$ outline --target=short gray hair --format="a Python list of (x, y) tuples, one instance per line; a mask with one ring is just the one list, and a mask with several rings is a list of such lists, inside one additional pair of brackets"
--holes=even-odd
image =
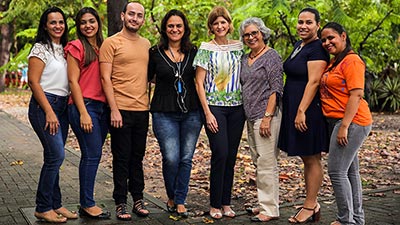
[(250, 25), (255, 25), (259, 30), (262, 34), (264, 43), (266, 43), (269, 41), (271, 34), (271, 30), (267, 27), (266, 27), (264, 23), (260, 18), (256, 17), (253, 17), (245, 19), (242, 23), (241, 23), (239, 31), (240, 33), (240, 39), (243, 43), (243, 37), (245, 28)]

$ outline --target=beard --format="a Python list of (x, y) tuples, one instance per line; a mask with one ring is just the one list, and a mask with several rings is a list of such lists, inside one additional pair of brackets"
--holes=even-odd
[(137, 28), (130, 26), (130, 24), (128, 22), (124, 21), (123, 22), (123, 26), (129, 31), (135, 33), (139, 30), (140, 26)]

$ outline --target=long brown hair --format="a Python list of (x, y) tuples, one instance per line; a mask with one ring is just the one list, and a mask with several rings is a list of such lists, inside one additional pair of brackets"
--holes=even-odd
[(98, 14), (96, 10), (90, 7), (85, 7), (78, 11), (76, 18), (75, 17), (75, 22), (76, 30), (78, 38), (82, 43), (84, 48), (84, 65), (85, 67), (89, 65), (92, 62), (96, 60), (98, 56), (96, 52), (87, 39), (83, 34), (80, 29), (80, 25), (81, 19), (84, 14), (89, 13), (93, 15), (97, 21), (98, 25), (98, 30), (96, 34), (96, 42), (99, 48), (103, 42), (102, 28), (102, 24)]

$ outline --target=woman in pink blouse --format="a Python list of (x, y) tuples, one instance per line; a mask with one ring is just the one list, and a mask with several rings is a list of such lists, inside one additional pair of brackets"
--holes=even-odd
[(78, 39), (70, 42), (65, 48), (67, 59), (68, 78), (71, 91), (71, 97), (69, 101), (68, 113), (72, 130), (73, 130), (79, 142), (81, 153), (81, 159), (79, 167), (80, 195), (80, 206), (79, 210), (80, 216), (84, 216), (97, 219), (108, 219), (110, 216), (110, 212), (104, 211), (96, 205), (93, 196), (95, 179), (102, 152), (102, 147), (108, 131), (108, 110), (106, 104), (106, 98), (102, 88), (99, 69), (98, 55), (98, 51), (103, 41), (101, 26), (101, 22), (97, 12), (92, 8), (88, 7), (84, 7), (77, 14), (75, 21)]

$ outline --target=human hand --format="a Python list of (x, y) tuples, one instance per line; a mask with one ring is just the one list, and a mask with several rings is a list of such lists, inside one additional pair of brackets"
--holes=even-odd
[(304, 112), (298, 112), (295, 119), (294, 124), (295, 122), (295, 128), (301, 132), (303, 132), (307, 131), (308, 128), (306, 124), (306, 116)]
[(210, 113), (206, 115), (206, 125), (209, 130), (213, 133), (217, 133), (218, 131), (218, 124), (216, 119), (214, 115), (210, 112)]
[(111, 110), (111, 116), (110, 114), (111, 120), (111, 126), (117, 128), (122, 128), (123, 124), (122, 117), (120, 112), (117, 108), (117, 110)]
[(337, 139), (338, 144), (342, 146), (346, 146), (348, 143), (348, 137), (347, 139), (348, 132), (348, 128), (344, 126), (340, 126), (338, 130)]
[(271, 123), (272, 117), (263, 117), (263, 118), (260, 125), (259, 132), (260, 136), (263, 137), (270, 137), (271, 135)]
[(59, 122), (57, 117), (55, 113), (51, 110), (51, 111), (46, 113), (46, 121), (45, 125), (44, 130), (49, 129), (49, 131), (50, 135), (54, 135), (58, 132)]
[(84, 132), (89, 133), (93, 132), (92, 131), (93, 125), (92, 120), (89, 114), (87, 113), (85, 113), (80, 116), (80, 125)]

